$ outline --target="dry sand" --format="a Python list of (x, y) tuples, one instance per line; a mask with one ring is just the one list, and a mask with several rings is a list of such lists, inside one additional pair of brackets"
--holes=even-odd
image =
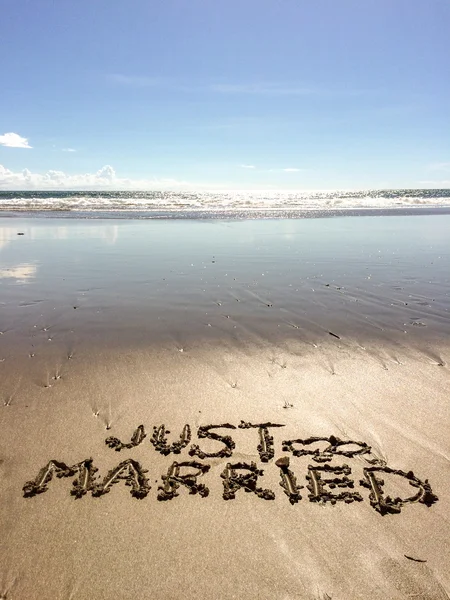
[[(3, 219), (0, 224), (0, 402), (0, 597), (11, 599), (272, 599), (358, 600), (448, 599), (450, 594), (449, 503), (450, 216), (267, 222), (109, 222)], [(227, 424), (236, 427), (211, 430), (231, 438), (229, 456), (206, 457), (228, 447), (220, 441), (198, 437), (200, 427)], [(320, 472), (322, 479), (349, 478), (354, 486), (318, 488), (317, 469), (345, 465), (352, 471)], [(168, 446), (181, 440), (180, 454), (164, 454), (164, 424)], [(242, 423), (284, 425), (261, 433), (257, 427), (238, 427)], [(313, 437), (328, 441), (283, 446), (283, 442)], [(104, 442), (112, 437), (129, 446), (118, 451)], [(263, 475), (237, 468), (254, 462)], [(194, 460), (201, 468), (172, 466)], [(289, 457), (289, 467), (274, 464), (280, 457)], [(417, 495), (415, 502), (394, 502)], [(195, 456), (188, 454), (193, 445), (200, 448)], [(197, 471), (197, 480), (181, 478)], [(339, 440), (360, 443), (340, 446)], [(318, 448), (319, 454), (300, 455)], [(334, 503), (331, 494), (344, 496)]]

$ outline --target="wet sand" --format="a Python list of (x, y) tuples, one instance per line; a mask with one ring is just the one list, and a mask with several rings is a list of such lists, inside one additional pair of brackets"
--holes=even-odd
[(53, 219), (0, 219), (0, 479), (1, 597), (26, 599), (143, 598), (433, 599), (449, 598), (449, 505), (450, 215), (427, 215), (271, 221), (100, 221)]

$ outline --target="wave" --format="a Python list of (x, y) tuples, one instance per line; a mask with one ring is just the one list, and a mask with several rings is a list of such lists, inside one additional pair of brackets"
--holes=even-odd
[(355, 210), (362, 211), (366, 209), (375, 210), (422, 207), (437, 208), (450, 207), (450, 189), (437, 190), (381, 190), (292, 192), (278, 191), (253, 192), (247, 191), (225, 192), (38, 192), (33, 191), (21, 192), (0, 192), (0, 211), (31, 211), (110, 212), (137, 212), (141, 214), (157, 212), (182, 213), (202, 212), (207, 214), (216, 212), (241, 213), (262, 212), (266, 211), (283, 213), (287, 211), (309, 212), (314, 211), (327, 212)]

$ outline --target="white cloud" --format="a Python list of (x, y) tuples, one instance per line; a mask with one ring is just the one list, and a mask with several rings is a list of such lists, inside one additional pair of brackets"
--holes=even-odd
[(151, 87), (166, 84), (167, 86), (167, 81), (162, 80), (159, 78), (155, 78), (147, 76), (132, 76), (120, 74), (112, 74), (107, 76), (108, 80), (114, 83), (127, 86), (144, 87)]
[(28, 149), (33, 148), (28, 144), (28, 139), (21, 136), (13, 132), (9, 132), (2, 135), (0, 135), (0, 144), (6, 147), (17, 148), (24, 148)]
[(110, 165), (105, 166), (95, 173), (73, 174), (67, 174), (61, 171), (51, 170), (43, 174), (39, 173), (33, 173), (27, 169), (16, 172), (9, 170), (0, 164), (0, 190), (155, 190), (168, 189), (173, 190), (198, 188), (202, 186), (172, 179), (160, 179), (156, 178), (146, 179), (131, 179), (118, 177)]
[(133, 87), (158, 87), (167, 88), (179, 91), (190, 92), (210, 92), (224, 94), (269, 95), (308, 95), (322, 92), (312, 87), (301, 86), (296, 84), (284, 84), (276, 82), (221, 83), (201, 82), (202, 83), (184, 82), (181, 80), (177, 80), (147, 76), (118, 74), (111, 74), (106, 76), (107, 80), (113, 83), (124, 86)]
[(429, 170), (434, 171), (446, 171), (444, 172), (450, 171), (450, 162), (442, 162), (440, 163), (436, 163), (429, 166)]
[[(326, 88), (315, 85), (305, 85), (301, 82), (259, 81), (242, 82), (194, 81), (186, 79), (177, 79), (166, 77), (155, 77), (147, 75), (131, 75), (116, 73), (114, 74), (105, 74), (105, 80), (117, 85), (138, 88), (160, 88), (179, 92), (194, 93), (209, 93), (233, 95), (274, 96), (310, 96), (333, 97), (349, 97), (379, 94), (381, 90), (367, 89), (335, 88)], [(402, 114), (406, 108), (401, 107)]]
[(278, 173), (293, 173), (300, 172), (304, 171), (304, 169), (289, 167), (285, 167), (287, 168), (272, 168), (267, 170), (267, 172)]
[(208, 86), (210, 90), (218, 93), (231, 94), (273, 95), (308, 95), (317, 93), (317, 90), (306, 87), (294, 85), (286, 85), (275, 83), (254, 83), (232, 84), (213, 84)]
[(76, 150), (72, 148), (63, 148), (62, 151), (65, 152), (73, 153), (77, 151)]
[[(288, 167), (286, 168), (281, 168), (277, 169), (273, 168), (267, 169), (258, 169), (258, 172), (271, 172), (275, 173), (276, 172), (281, 173), (283, 172), (288, 173), (301, 172), (305, 169), (296, 168), (292, 167)], [(257, 167), (253, 165), (241, 164), (240, 167), (246, 169), (252, 169), (253, 171)]]
[(445, 189), (450, 187), (450, 179), (446, 180), (432, 180), (418, 181), (419, 185), (431, 188), (441, 189)]

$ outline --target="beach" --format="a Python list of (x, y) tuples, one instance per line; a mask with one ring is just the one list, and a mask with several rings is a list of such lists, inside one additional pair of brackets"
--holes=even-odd
[(449, 502), (450, 214), (422, 214), (418, 213), (294, 219), (85, 219), (24, 215), (0, 218), (0, 563), (0, 597), (11, 599), (223, 599), (442, 600), (450, 597)]

